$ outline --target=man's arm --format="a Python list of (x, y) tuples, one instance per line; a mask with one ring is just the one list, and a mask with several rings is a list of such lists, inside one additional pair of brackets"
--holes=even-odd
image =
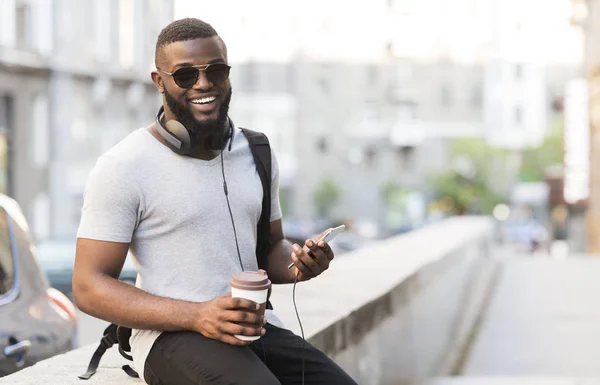
[(198, 332), (209, 338), (215, 339), (234, 345), (247, 345), (249, 341), (241, 341), (232, 335), (239, 334), (251, 336), (264, 334), (262, 327), (264, 320), (256, 313), (257, 305), (250, 301), (239, 298), (231, 298), (230, 293), (206, 302), (196, 303), (159, 297), (117, 280), (127, 255), (129, 244), (125, 243), (109, 242), (78, 238), (73, 278), (73, 292), (77, 306), (83, 311), (93, 316), (114, 323), (132, 328), (165, 331), (190, 330)]
[(73, 276), (73, 292), (76, 303), (81, 310), (91, 315), (117, 324), (134, 328), (170, 331), (194, 329), (196, 320), (200, 318), (201, 308), (206, 305), (160, 298), (149, 294), (131, 285), (121, 282), (118, 278), (130, 245), (126, 243), (109, 242), (78, 238), (77, 247)]
[[(322, 241), (317, 245), (315, 241), (318, 237), (306, 241), (304, 247), (292, 243), (285, 239), (282, 227), (282, 221), (280, 219), (272, 222), (270, 227), (272, 246), (268, 256), (268, 264), (267, 273), (272, 283), (277, 284), (293, 283), (298, 275), (298, 281), (305, 281), (317, 276), (329, 268), (329, 264), (334, 257), (334, 253), (326, 242)], [(289, 263), (294, 263), (294, 267), (288, 270)], [(308, 253), (310, 250), (315, 259)]]

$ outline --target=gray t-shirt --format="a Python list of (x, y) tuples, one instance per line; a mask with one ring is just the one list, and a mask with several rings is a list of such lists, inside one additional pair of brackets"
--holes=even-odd
[[(138, 275), (136, 287), (158, 296), (197, 302), (207, 301), (229, 291), (230, 277), (241, 271), (232, 225), (224, 191), (220, 156), (208, 161), (177, 155), (142, 128), (133, 132), (100, 157), (88, 178), (77, 237), (116, 242), (130, 242), (130, 250)], [(258, 269), (255, 252), (257, 237), (257, 224), (261, 214), (263, 190), (247, 140), (242, 131), (237, 128), (231, 150), (223, 151), (225, 173), (231, 207), (235, 223), (241, 256), (245, 271)], [(133, 330), (131, 343), (135, 366), (142, 373), (147, 356), (160, 331)], [(271, 222), (280, 219), (282, 215), (279, 203), (277, 160), (272, 155)], [(282, 327), (282, 322), (270, 311), (266, 311), (267, 322)]]

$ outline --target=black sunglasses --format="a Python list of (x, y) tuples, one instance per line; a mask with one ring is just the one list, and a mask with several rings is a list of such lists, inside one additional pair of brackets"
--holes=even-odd
[(172, 76), (176, 84), (181, 88), (188, 89), (194, 86), (198, 80), (200, 75), (200, 71), (204, 71), (207, 79), (214, 85), (218, 85), (224, 82), (228, 79), (231, 67), (229, 65), (222, 63), (215, 63), (213, 64), (199, 65), (182, 67), (171, 73), (164, 71), (157, 67), (157, 69), (167, 75)]

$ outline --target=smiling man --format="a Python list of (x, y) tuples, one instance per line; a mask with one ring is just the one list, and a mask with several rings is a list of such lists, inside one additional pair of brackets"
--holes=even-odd
[[(269, 279), (276, 285), (311, 279), (325, 272), (334, 256), (327, 243), (307, 240), (303, 248), (284, 239), (279, 202), (277, 161), (272, 153), (270, 204), (270, 246), (261, 256), (257, 249), (257, 227), (262, 213), (263, 189), (246, 134), (234, 126), (227, 113), (232, 93), (226, 45), (210, 25), (197, 19), (183, 19), (171, 23), (159, 35), (156, 47), (156, 69), (151, 76), (164, 101), (154, 123), (135, 131), (99, 158), (88, 179), (78, 235), (73, 287), (77, 305), (87, 314), (134, 329), (130, 340), (135, 367), (148, 384), (176, 385), (211, 384), (356, 384), (353, 380), (324, 354), (285, 328), (272, 310), (266, 310), (264, 318), (253, 301), (230, 297), (229, 281), (235, 273), (258, 270), (258, 258), (265, 257)], [(134, 258), (138, 273), (136, 287), (117, 280), (129, 249)], [(236, 335), (262, 337), (254, 342), (237, 339)]]

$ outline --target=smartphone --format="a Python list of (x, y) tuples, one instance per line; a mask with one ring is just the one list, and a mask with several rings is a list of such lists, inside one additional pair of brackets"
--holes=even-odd
[[(317, 244), (322, 241), (328, 242), (332, 240), (340, 233), (345, 230), (345, 225), (341, 225), (339, 226), (331, 229), (326, 232), (322, 237), (315, 241), (316, 245)], [(292, 268), (294, 264), (293, 263), (288, 266), (288, 270)]]
[(328, 242), (332, 240), (340, 233), (345, 230), (345, 225), (341, 225), (339, 226), (331, 229), (325, 233), (323, 237), (316, 241), (317, 245), (320, 241), (323, 241)]

